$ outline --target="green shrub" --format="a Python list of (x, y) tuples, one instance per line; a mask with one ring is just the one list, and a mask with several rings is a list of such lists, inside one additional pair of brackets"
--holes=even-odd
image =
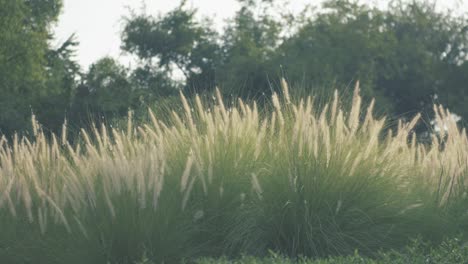
[(286, 258), (273, 253), (270, 257), (262, 258), (249, 257), (245, 256), (236, 260), (230, 260), (226, 258), (214, 259), (201, 259), (196, 262), (198, 264), (267, 264), (405, 264), (410, 263), (415, 264), (468, 263), (468, 246), (463, 244), (460, 239), (454, 238), (455, 239), (446, 240), (440, 245), (436, 247), (432, 246), (428, 243), (424, 243), (419, 239), (413, 240), (411, 244), (403, 250), (397, 251), (393, 250), (385, 253), (381, 252), (374, 258), (369, 258), (360, 256), (357, 251), (353, 255), (347, 256), (332, 257), (320, 259), (309, 259), (301, 257), (294, 259)]
[(418, 121), (418, 116), (408, 123), (400, 122), (396, 132), (385, 131), (385, 119), (378, 119), (372, 116), (373, 101), (364, 112), (358, 86), (355, 91), (350, 109), (343, 109), (337, 92), (331, 102), (318, 110), (312, 97), (294, 99), (289, 96), (287, 84), (283, 82), (284, 97), (273, 94), (271, 112), (259, 112), (255, 102), (247, 104), (241, 101), (231, 107), (226, 107), (218, 90), (216, 105), (206, 107), (198, 96), (189, 102), (181, 95), (183, 113), (174, 112), (162, 122), (150, 111), (150, 123), (134, 126), (130, 117), (124, 130), (103, 126), (88, 132), (83, 130), (77, 144), (68, 143), (65, 126), (59, 139), (54, 135), (47, 138), (33, 119), (35, 139), (16, 138), (10, 143), (4, 137), (0, 143), (0, 261), (12, 263), (73, 263), (85, 259), (87, 263), (133, 263), (145, 255), (147, 261), (170, 263), (207, 256), (215, 257), (222, 256), (235, 257), (244, 254), (264, 257), (271, 250), (292, 257), (300, 255), (315, 257), (352, 254), (357, 249), (365, 256), (374, 256), (379, 249), (396, 249), (404, 247), (410, 238), (420, 235), (423, 239), (434, 242), (461, 231), (467, 216), (466, 186), (468, 159), (468, 142), (465, 130), (459, 129), (447, 110), (436, 107), (437, 119), (448, 127), (440, 136), (434, 135), (429, 145), (417, 143), (412, 129)]

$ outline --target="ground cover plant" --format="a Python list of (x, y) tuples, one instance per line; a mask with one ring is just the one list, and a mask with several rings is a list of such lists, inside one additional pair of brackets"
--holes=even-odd
[[(260, 258), (245, 256), (234, 260), (225, 258), (212, 259), (206, 258), (197, 260), (196, 264), (288, 264), (406, 264), (410, 263), (415, 264), (435, 264), (468, 263), (468, 246), (462, 244), (459, 239), (455, 238), (446, 241), (435, 247), (416, 239), (412, 241), (410, 245), (398, 251), (393, 250), (386, 252), (379, 252), (376, 257), (372, 258), (361, 256), (358, 251), (349, 256), (338, 256), (325, 258), (315, 259), (300, 257), (293, 259), (282, 256), (273, 252), (268, 257)], [(152, 264), (146, 258), (138, 264)]]
[(435, 118), (442, 128), (440, 132), (432, 134), (430, 142), (419, 143), (413, 129), (421, 116), (417, 115), (409, 122), (399, 121), (394, 130), (387, 129), (386, 119), (373, 117), (374, 100), (364, 107), (357, 84), (350, 104), (336, 93), (329, 103), (319, 107), (313, 97), (294, 98), (289, 95), (287, 82), (282, 80), (282, 95), (273, 94), (270, 110), (259, 110), (255, 102), (247, 103), (240, 100), (228, 108), (217, 90), (215, 103), (204, 102), (197, 96), (188, 100), (181, 94), (182, 113), (172, 112), (170, 118), (161, 118), (151, 113), (149, 123), (134, 125), (130, 113), (125, 130), (102, 126), (91, 131), (82, 130), (79, 138), (70, 143), (65, 124), (60, 136), (45, 134), (33, 117), (34, 137), (1, 138), (0, 146), (0, 262), (5, 263), (135, 263), (143, 258), (156, 263), (174, 263), (206, 257), (237, 257), (241, 255), (267, 256), (269, 252), (278, 252), (285, 256), (325, 257), (332, 255), (353, 255), (357, 249), (363, 256), (375, 257), (377, 251), (403, 248), (412, 237), (420, 236), (423, 240), (438, 243), (446, 236), (463, 235), (467, 221), (468, 140), (465, 129), (459, 128), (448, 111), (441, 106), (434, 106)]

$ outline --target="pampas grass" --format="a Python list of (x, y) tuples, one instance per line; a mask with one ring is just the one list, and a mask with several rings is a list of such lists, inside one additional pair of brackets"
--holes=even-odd
[(238, 255), (244, 253), (262, 255), (273, 249), (287, 255), (323, 256), (333, 254), (352, 254), (356, 248), (365, 254), (372, 254), (378, 249), (403, 247), (410, 237), (419, 235), (436, 242), (446, 235), (461, 231), (467, 207), (468, 142), (465, 130), (458, 128), (449, 111), (441, 106), (434, 107), (438, 124), (446, 124), (447, 130), (433, 135), (430, 144), (418, 143), (414, 128), (421, 115), (416, 115), (409, 123), (399, 122), (397, 131), (386, 131), (386, 119), (373, 117), (374, 100), (364, 110), (357, 83), (350, 109), (344, 109), (339, 94), (335, 92), (332, 101), (319, 110), (314, 105), (314, 97), (298, 98), (290, 95), (288, 84), (282, 79), (283, 96), (272, 94), (273, 111), (260, 113), (255, 102), (247, 103), (239, 99), (237, 105), (227, 108), (218, 89), (215, 106), (207, 107), (199, 96), (189, 100), (181, 93), (182, 113), (172, 112), (170, 121), (163, 122), (150, 111), (150, 122), (135, 125), (130, 111), (125, 131), (104, 126), (87, 131), (82, 130), (77, 144), (68, 143), (66, 123), (59, 138), (46, 136), (33, 116), (34, 139), (14, 137), (11, 142), (3, 137), (0, 142), (0, 217), (2, 224), (0, 243), (0, 262), (18, 263), (36, 260), (49, 263), (82, 263), (76, 259), (86, 259), (87, 263), (132, 263), (144, 255), (150, 260), (168, 263), (205, 256)]

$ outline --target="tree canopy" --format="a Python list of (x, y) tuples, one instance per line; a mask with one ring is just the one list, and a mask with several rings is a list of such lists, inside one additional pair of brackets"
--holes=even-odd
[(328, 0), (318, 9), (305, 9), (301, 14), (288, 14), (280, 6), (282, 2), (273, 0), (238, 0), (240, 8), (222, 31), (217, 32), (208, 18), (200, 18), (197, 10), (187, 7), (186, 0), (167, 14), (155, 16), (133, 13), (126, 17), (122, 32), (122, 50), (138, 59), (138, 64), (131, 68), (124, 67), (115, 59), (109, 57), (99, 58), (86, 72), (80, 68), (73, 55), (78, 41), (73, 35), (58, 47), (52, 48), (49, 41), (52, 37), (50, 26), (56, 22), (63, 2), (56, 0), (0, 0), (0, 122), (1, 133), (9, 133), (27, 128), (32, 111), (36, 114), (45, 127), (53, 131), (58, 129), (65, 118), (71, 123), (83, 124), (99, 120), (122, 118), (130, 108), (142, 113), (148, 108), (161, 104), (180, 90), (187, 92), (209, 93), (218, 85), (225, 94), (250, 98), (269, 98), (269, 94), (277, 88), (280, 77), (286, 77), (292, 85), (292, 92), (317, 93), (317, 88), (328, 93), (334, 89), (346, 90), (353, 83), (360, 79), (363, 94), (366, 98), (377, 97), (379, 110), (395, 117), (422, 112), (430, 117), (432, 103), (442, 103), (467, 120), (468, 112), (468, 21), (465, 16), (455, 16), (448, 12), (437, 11), (433, 2), (422, 0), (403, 1), (393, 0), (385, 10), (353, 0)]

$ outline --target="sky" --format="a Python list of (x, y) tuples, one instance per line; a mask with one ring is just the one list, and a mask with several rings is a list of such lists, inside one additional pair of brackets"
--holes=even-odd
[[(63, 0), (64, 6), (58, 22), (54, 29), (55, 35), (55, 39), (52, 45), (58, 45), (74, 33), (80, 43), (78, 47), (76, 57), (83, 69), (86, 69), (95, 61), (105, 56), (111, 56), (118, 59), (129, 67), (132, 62), (131, 57), (122, 53), (120, 49), (120, 33), (123, 27), (124, 17), (129, 15), (131, 9), (138, 13), (143, 11), (147, 14), (153, 15), (164, 14), (177, 6), (181, 2), (177, 0), (85, 0)], [(235, 0), (187, 0), (188, 6), (197, 8), (201, 16), (207, 16), (213, 19), (215, 27), (219, 30), (223, 28), (226, 19), (233, 17), (239, 6)], [(457, 10), (468, 10), (468, 0), (439, 0), (437, 3), (440, 8), (451, 8)], [(287, 8), (294, 12), (300, 11), (307, 3), (315, 6), (319, 5), (322, 0), (290, 0)], [(367, 2), (381, 6), (385, 6), (388, 1), (382, 0), (368, 0)]]

